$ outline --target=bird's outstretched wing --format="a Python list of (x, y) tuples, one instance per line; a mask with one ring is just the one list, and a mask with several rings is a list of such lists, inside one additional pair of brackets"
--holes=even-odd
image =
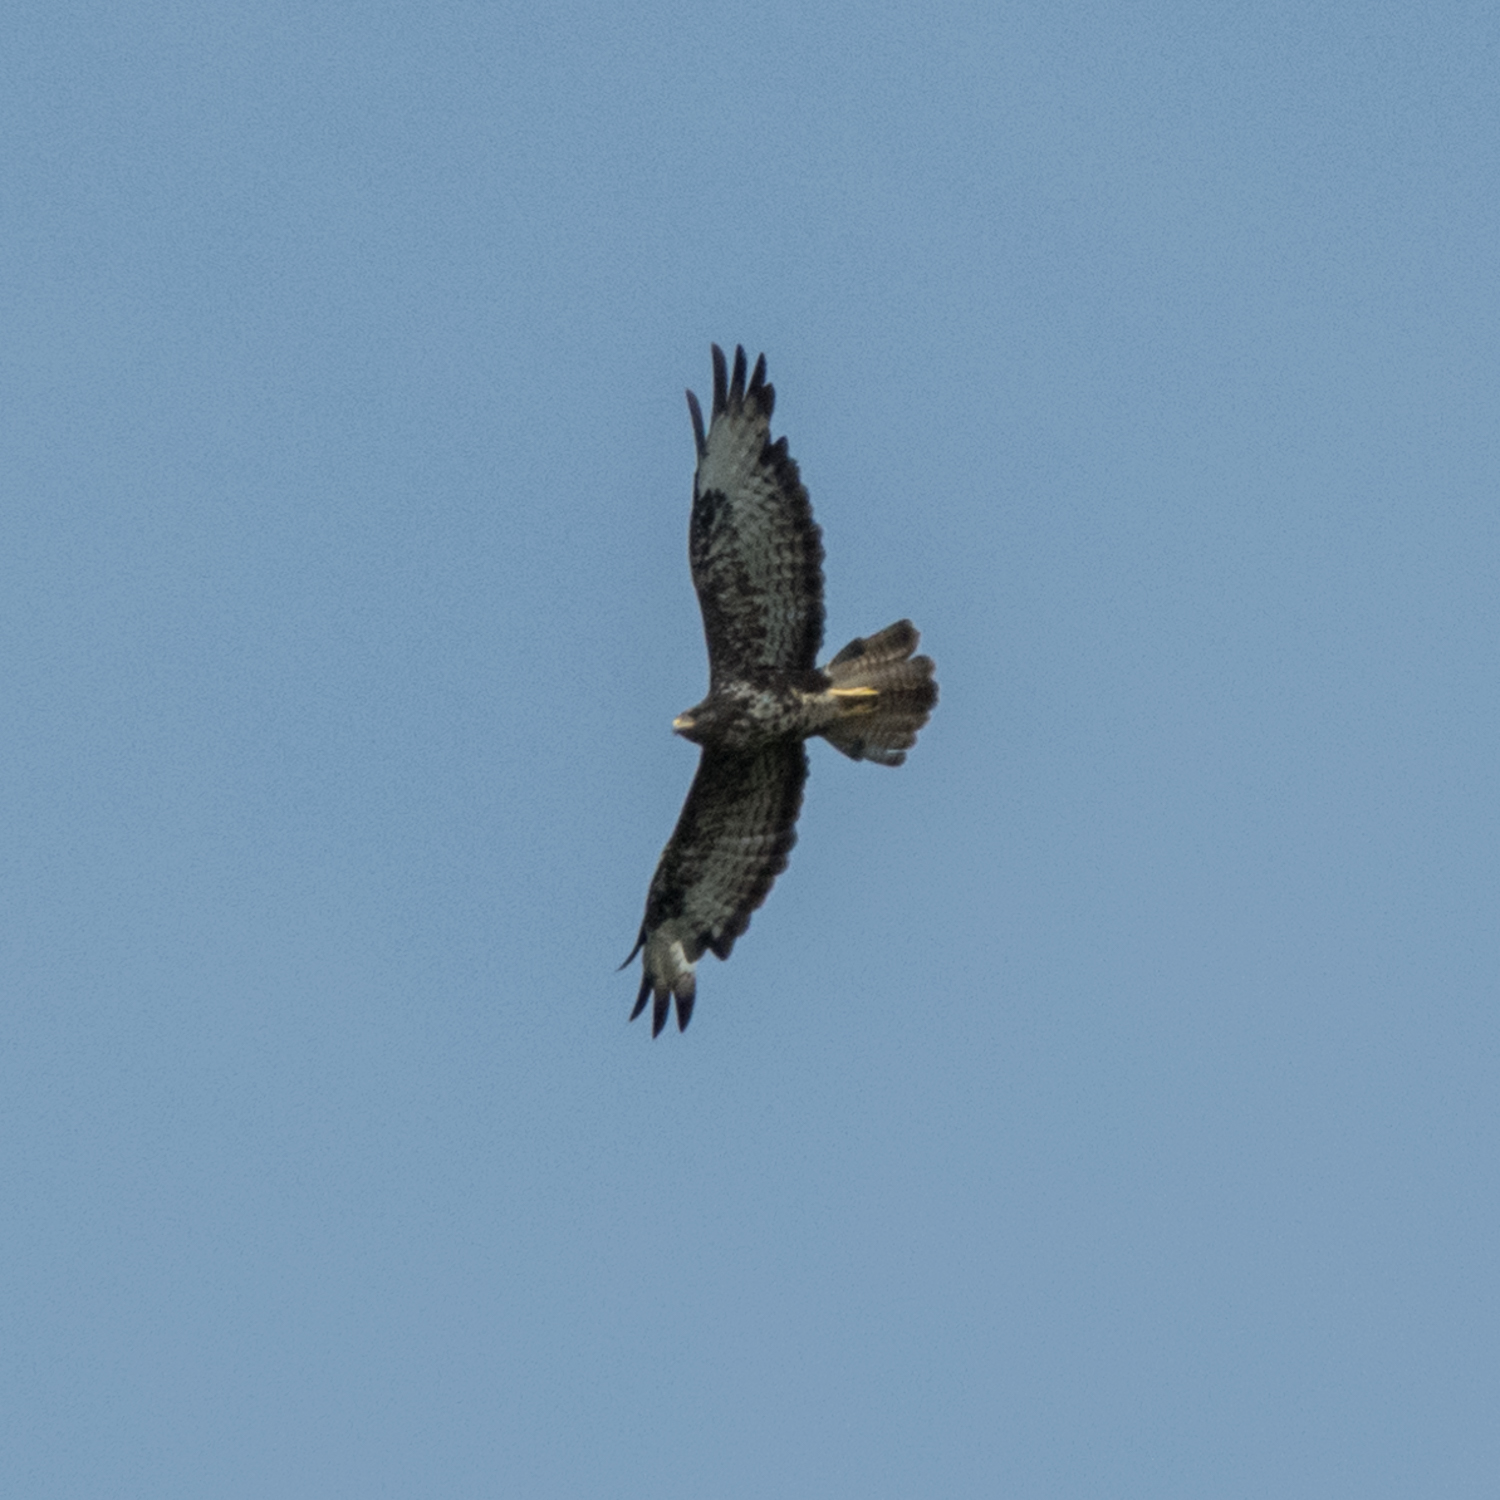
[(700, 407), (691, 390), (687, 394), (698, 453), (690, 528), (690, 561), (704, 622), (712, 682), (753, 676), (758, 670), (807, 671), (814, 667), (824, 630), (822, 539), (796, 464), (788, 455), (786, 438), (769, 441), (775, 389), (765, 381), (765, 356), (759, 357), (747, 387), (745, 351), (737, 346), (731, 380), (722, 349), (713, 345), (714, 392), (711, 422), (706, 432)]
[(679, 1029), (686, 1029), (695, 999), (695, 964), (708, 949), (724, 960), (788, 862), (807, 773), (807, 759), (802, 742), (784, 740), (745, 754), (707, 745), (676, 826), (655, 870), (636, 947), (625, 964), (644, 948), (643, 977), (631, 1020), (653, 999), (652, 1036), (659, 1034), (666, 1022), (671, 1001), (675, 998)]

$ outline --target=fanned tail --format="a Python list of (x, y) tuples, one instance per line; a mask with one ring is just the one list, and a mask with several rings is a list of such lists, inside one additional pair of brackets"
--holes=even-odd
[(900, 766), (939, 697), (931, 657), (914, 655), (920, 634), (909, 620), (902, 620), (873, 636), (853, 640), (823, 668), (835, 689), (873, 689), (877, 697), (850, 700), (850, 714), (822, 732), (837, 750), (855, 760), (867, 759), (888, 766)]

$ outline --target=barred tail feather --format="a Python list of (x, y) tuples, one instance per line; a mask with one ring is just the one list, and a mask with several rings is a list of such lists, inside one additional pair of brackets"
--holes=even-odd
[(853, 640), (823, 668), (834, 689), (872, 688), (879, 696), (859, 703), (853, 712), (822, 732), (835, 748), (855, 760), (868, 759), (887, 766), (901, 765), (939, 697), (931, 657), (913, 655), (921, 637), (909, 620), (902, 620), (873, 636)]

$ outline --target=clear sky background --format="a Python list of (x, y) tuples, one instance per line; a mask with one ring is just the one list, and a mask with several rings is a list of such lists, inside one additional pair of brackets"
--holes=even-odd
[[(1500, 1474), (1500, 692), (1500, 21), (1492, 4), (539, 5), (12, 4), (0, 48), (0, 992), (0, 1471), (16, 1496), (1483, 1496)], [(706, 959), (687, 1035), (626, 1025), (638, 973), (617, 973), (697, 757), (668, 727), (707, 682), (685, 547), (693, 447), (683, 388), (710, 391), (709, 341), (763, 351), (827, 544), (829, 648), (910, 614), (938, 664), (943, 701), (904, 769), (852, 764), (818, 744), (793, 861), (728, 965)]]

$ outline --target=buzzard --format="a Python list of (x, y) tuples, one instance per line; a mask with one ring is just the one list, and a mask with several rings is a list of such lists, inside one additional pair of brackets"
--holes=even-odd
[(679, 1030), (687, 1027), (695, 1001), (695, 965), (707, 949), (725, 960), (788, 861), (808, 770), (804, 740), (819, 734), (850, 759), (900, 766), (938, 698), (931, 658), (914, 655), (920, 635), (908, 619), (848, 644), (820, 670), (815, 664), (824, 630), (821, 534), (785, 439), (769, 440), (775, 393), (761, 355), (747, 384), (745, 351), (737, 347), (731, 378), (722, 349), (713, 344), (714, 396), (708, 430), (695, 394), (687, 392), (697, 451), (689, 540), (691, 570), (703, 617), (710, 667), (709, 696), (673, 720), (673, 730), (702, 747), (698, 771), (650, 886), (638, 940), (625, 965), (644, 949), (642, 980), (631, 1021), (653, 1000), (652, 1036), (661, 1034), (674, 999)]

